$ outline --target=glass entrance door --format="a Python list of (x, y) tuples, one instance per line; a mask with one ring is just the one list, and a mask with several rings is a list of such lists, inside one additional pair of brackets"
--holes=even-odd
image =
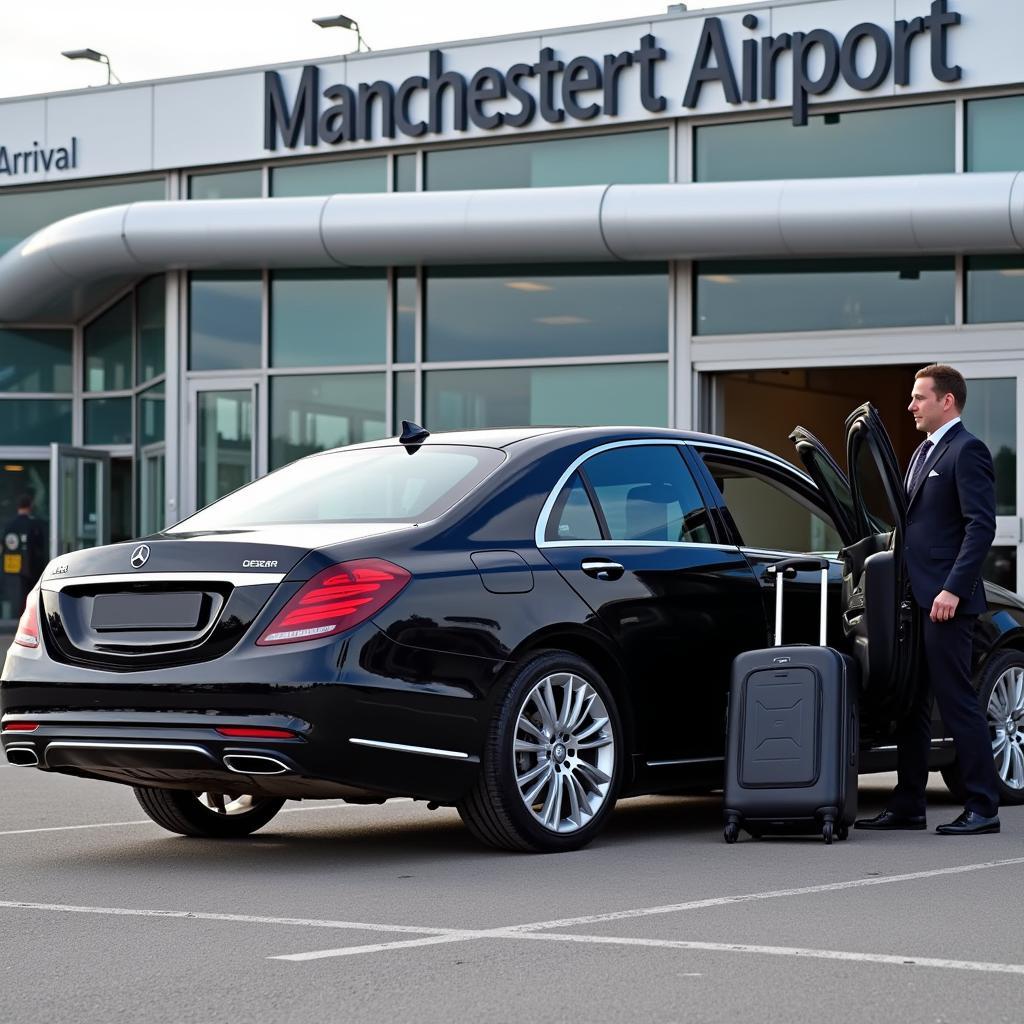
[(190, 392), (191, 449), (194, 455), (194, 473), (192, 495), (192, 509), (200, 509), (255, 478), (257, 470), (256, 432), (256, 409), (257, 383), (251, 379), (214, 380), (193, 382)]
[(144, 536), (160, 531), (167, 525), (164, 520), (165, 506), (166, 447), (163, 442), (143, 447), (139, 454), (139, 535)]
[(110, 457), (107, 452), (53, 443), (51, 447), (50, 476), (50, 558), (80, 549), (108, 544), (110, 539), (111, 480)]
[(1021, 410), (1024, 404), (1024, 366), (1004, 362), (991, 364), (976, 364), (968, 369), (962, 367), (968, 386), (968, 396), (962, 419), (966, 427), (986, 443), (992, 454), (995, 473), (997, 516), (996, 536), (985, 569), (985, 577), (1013, 591), (1024, 592), (1024, 560), (1022, 556), (1022, 511), (1024, 507), (1024, 496), (1017, 468), (1018, 456), (1024, 437)]

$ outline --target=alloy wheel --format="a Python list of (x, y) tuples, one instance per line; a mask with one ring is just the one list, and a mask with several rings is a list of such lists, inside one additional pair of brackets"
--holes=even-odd
[(213, 813), (227, 816), (243, 814), (252, 810), (259, 802), (250, 794), (226, 794), (207, 792), (195, 794), (200, 804)]
[(997, 677), (990, 695), (987, 708), (987, 717), (990, 730), (995, 767), (1003, 783), (1011, 789), (1024, 790), (1024, 666), (1010, 666)]
[(513, 748), (514, 772), (520, 797), (534, 818), (546, 829), (563, 834), (578, 831), (590, 821), (606, 801), (615, 772), (615, 740), (607, 708), (599, 693), (586, 679), (574, 673), (559, 672), (544, 676), (529, 692), (521, 707), (516, 724)]

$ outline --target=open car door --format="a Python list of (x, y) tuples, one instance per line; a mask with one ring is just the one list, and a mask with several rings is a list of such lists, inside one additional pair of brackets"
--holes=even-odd
[(862, 699), (874, 720), (900, 718), (913, 699), (916, 676), (918, 610), (909, 595), (902, 549), (905, 534), (906, 504), (902, 478), (893, 448), (876, 409), (869, 402), (853, 411), (846, 421), (849, 481), (818, 439), (800, 426), (790, 435), (804, 464), (822, 492), (844, 541), (842, 603), (843, 628), (861, 668)]

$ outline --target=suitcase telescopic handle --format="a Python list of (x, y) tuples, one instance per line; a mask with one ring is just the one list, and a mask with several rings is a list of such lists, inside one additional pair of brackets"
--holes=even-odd
[(794, 575), (799, 569), (820, 570), (821, 581), (819, 639), (820, 646), (826, 646), (827, 607), (827, 594), (829, 563), (828, 558), (807, 556), (784, 559), (768, 567), (768, 574), (775, 576), (776, 601), (775, 646), (782, 646), (783, 602), (783, 580), (786, 575)]

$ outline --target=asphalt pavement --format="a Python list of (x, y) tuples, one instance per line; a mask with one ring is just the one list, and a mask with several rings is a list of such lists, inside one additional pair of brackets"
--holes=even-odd
[[(172, 836), (147, 821), (128, 788), (0, 766), (0, 958), (5, 1021), (38, 1022), (392, 1022), (512, 1021), (777, 1022), (861, 1021), (1018, 1023), (1024, 987), (1024, 946), (1017, 900), (1024, 878), (1024, 808), (1003, 809), (1003, 834), (965, 839), (918, 833), (851, 833), (851, 840), (830, 846), (811, 838), (723, 843), (717, 798), (644, 798), (620, 802), (609, 829), (590, 847), (577, 853), (545, 856), (496, 853), (478, 846), (450, 808), (431, 812), (421, 803), (394, 801), (379, 807), (295, 802), (248, 840), (213, 841)], [(880, 808), (891, 776), (862, 780), (862, 811)], [(936, 778), (929, 817), (930, 828), (958, 813)]]

